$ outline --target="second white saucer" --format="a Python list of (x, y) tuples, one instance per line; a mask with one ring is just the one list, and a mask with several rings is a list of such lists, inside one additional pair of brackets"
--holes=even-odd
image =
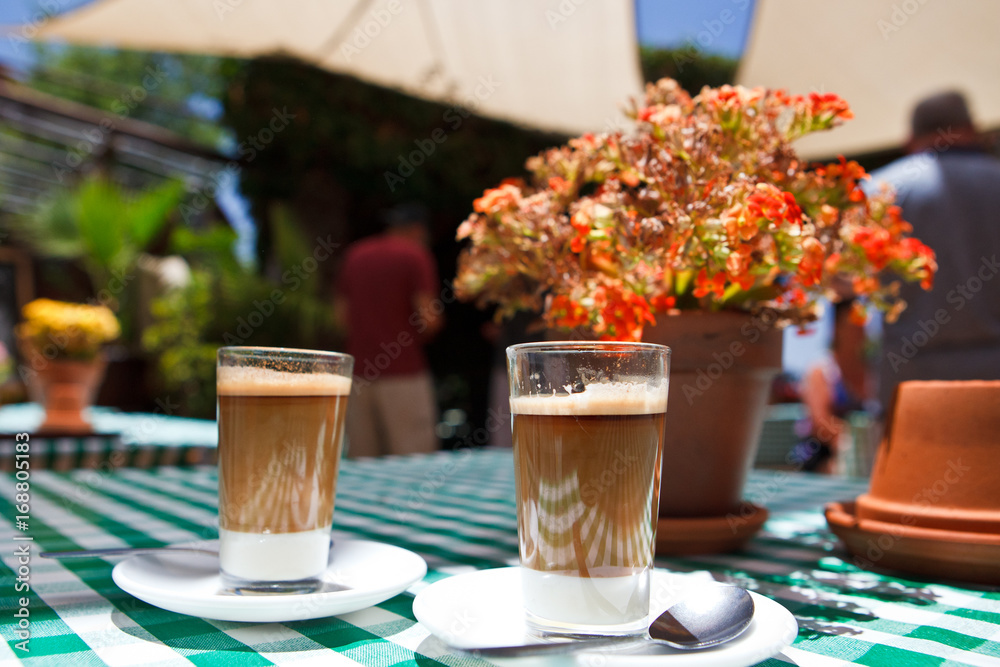
[(424, 577), (427, 565), (420, 556), (402, 548), (373, 541), (338, 539), (332, 551), (330, 563), (323, 578), (329, 589), (307, 594), (245, 596), (228, 593), (223, 589), (217, 556), (194, 553), (163, 554), (135, 556), (117, 564), (112, 573), (113, 580), (121, 589), (156, 607), (189, 615), (218, 620), (257, 622), (282, 622), (325, 617), (364, 609), (393, 597)]

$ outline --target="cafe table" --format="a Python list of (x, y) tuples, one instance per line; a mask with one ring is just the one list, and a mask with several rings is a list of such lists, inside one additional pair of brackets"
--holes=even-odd
[[(0, 663), (36, 665), (426, 665), (494, 665), (483, 655), (449, 649), (414, 618), (413, 596), (437, 580), (479, 570), (514, 565), (517, 555), (513, 468), (510, 450), (466, 449), (428, 455), (343, 461), (337, 492), (333, 540), (364, 539), (395, 545), (419, 554), (427, 563), (427, 576), (402, 593), (372, 607), (332, 617), (282, 623), (246, 623), (205, 619), (158, 609), (120, 590), (112, 580), (113, 559), (52, 560), (39, 558), (39, 551), (139, 545), (162, 545), (217, 536), (216, 469), (212, 466), (31, 471), (27, 515), (18, 509), (15, 473), (1, 474), (3, 617)], [(792, 645), (764, 665), (1000, 665), (1000, 592), (995, 588), (860, 570), (827, 528), (821, 511), (825, 502), (852, 498), (867, 489), (865, 480), (772, 470), (756, 470), (747, 484), (747, 498), (771, 511), (763, 530), (739, 553), (657, 559), (657, 568), (739, 584), (786, 607), (798, 623), (798, 634)], [(18, 613), (26, 600), (30, 634), (26, 652), (17, 648)], [(559, 664), (566, 658), (520, 657), (492, 661), (512, 665)], [(618, 665), (613, 653), (603, 653), (592, 664)], [(19, 577), (28, 583), (29, 590), (15, 592)], [(17, 552), (27, 543), (29, 556), (20, 561)]]

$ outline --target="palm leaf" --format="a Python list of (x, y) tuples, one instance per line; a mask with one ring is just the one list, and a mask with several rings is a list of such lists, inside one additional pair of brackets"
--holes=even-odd
[(128, 260), (123, 257), (127, 242), (125, 232), (127, 224), (127, 212), (119, 188), (101, 175), (83, 180), (75, 197), (76, 224), (90, 262), (106, 270), (114, 268)]
[(185, 191), (184, 183), (175, 179), (163, 183), (126, 203), (127, 224), (128, 234), (132, 244), (137, 251), (145, 249), (155, 238), (165, 225), (171, 213), (180, 203)]

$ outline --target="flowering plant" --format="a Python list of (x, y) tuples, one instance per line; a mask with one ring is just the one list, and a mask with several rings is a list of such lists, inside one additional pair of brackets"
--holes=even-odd
[(17, 334), (22, 344), (32, 352), (54, 359), (88, 360), (95, 357), (103, 344), (115, 340), (120, 334), (119, 322), (110, 309), (102, 305), (87, 305), (44, 299), (37, 299), (23, 306), (22, 313), (24, 320), (17, 328)]
[(644, 324), (654, 324), (656, 313), (672, 314), (685, 309), (773, 309), (784, 324), (814, 320), (818, 297), (837, 298), (835, 287), (845, 282), (893, 319), (905, 305), (898, 298), (898, 282), (886, 281), (887, 273), (930, 288), (936, 268), (933, 251), (912, 236), (888, 190), (868, 195), (858, 185), (868, 175), (858, 163), (844, 160), (826, 165), (807, 165), (798, 158), (790, 142), (810, 132), (832, 128), (853, 116), (847, 104), (835, 94), (792, 96), (782, 91), (727, 86), (707, 88), (693, 99), (670, 78), (648, 85), (643, 106), (631, 109), (632, 130), (599, 135), (587, 134), (528, 159), (531, 183), (509, 178), (474, 202), (474, 212), (459, 227), (457, 237), (471, 241), (459, 258), (456, 289), (460, 297), (498, 306), (498, 318), (523, 309), (540, 312), (548, 327), (585, 329), (604, 339), (640, 340)]

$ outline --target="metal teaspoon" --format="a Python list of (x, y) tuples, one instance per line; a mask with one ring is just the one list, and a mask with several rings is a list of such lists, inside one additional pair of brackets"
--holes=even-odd
[(180, 552), (181, 553), (200, 553), (218, 556), (218, 549), (203, 548), (192, 546), (167, 546), (165, 547), (131, 547), (92, 549), (66, 551), (48, 551), (40, 553), (40, 557), (56, 559), (115, 556), (124, 555), (138, 555)]
[(743, 633), (751, 623), (754, 612), (754, 603), (749, 593), (743, 588), (727, 585), (700, 587), (692, 590), (662, 613), (649, 626), (648, 637), (609, 637), (573, 639), (516, 646), (484, 648), (476, 650), (485, 655), (501, 657), (553, 652), (557, 653), (591, 648), (620, 646), (634, 648), (650, 643), (667, 645), (681, 650), (694, 650), (712, 647), (734, 639)]

